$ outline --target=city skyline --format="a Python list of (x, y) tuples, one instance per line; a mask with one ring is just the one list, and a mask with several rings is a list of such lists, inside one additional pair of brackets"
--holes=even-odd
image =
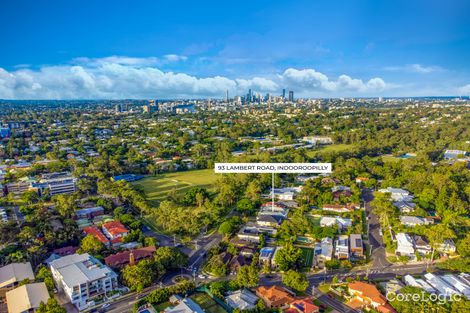
[(220, 4), (208, 1), (195, 3), (187, 2), (175, 4), (144, 1), (138, 6), (117, 2), (48, 2), (47, 6), (32, 0), (1, 4), (0, 16), (5, 23), (16, 27), (3, 27), (0, 33), (6, 48), (0, 51), (0, 99), (66, 99), (225, 98), (227, 90), (230, 96), (243, 95), (250, 89), (261, 94), (281, 95), (283, 89), (295, 91), (295, 97), (380, 97), (445, 96), (468, 96), (470, 92), (470, 61), (466, 55), (470, 44), (470, 25), (465, 16), (470, 4), (460, 1), (418, 1), (411, 3), (404, 1), (382, 4), (371, 1), (316, 3), (301, 1), (290, 3), (278, 1), (241, 2)]

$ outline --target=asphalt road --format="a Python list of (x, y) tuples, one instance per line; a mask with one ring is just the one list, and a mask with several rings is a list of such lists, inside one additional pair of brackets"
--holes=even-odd
[[(310, 284), (309, 289), (311, 294), (315, 296), (323, 303), (339, 312), (352, 313), (357, 312), (336, 299), (328, 295), (323, 293), (316, 288), (320, 283), (331, 282), (333, 277), (337, 277), (340, 281), (344, 281), (348, 278), (356, 278), (357, 276), (366, 277), (370, 280), (386, 280), (394, 278), (398, 275), (401, 276), (408, 274), (425, 274), (426, 268), (421, 264), (396, 265), (388, 262), (386, 256), (383, 240), (380, 234), (380, 225), (377, 217), (372, 211), (370, 203), (373, 199), (373, 194), (371, 190), (364, 189), (362, 193), (366, 214), (369, 226), (369, 242), (371, 246), (371, 253), (372, 265), (367, 269), (353, 269), (349, 271), (337, 270), (311, 274), (307, 276)], [(193, 275), (197, 282), (201, 280), (196, 277), (196, 273), (199, 271), (207, 252), (212, 246), (216, 245), (222, 240), (222, 236), (216, 233), (198, 238), (198, 248), (185, 253), (189, 254), (189, 267), (165, 275), (162, 280), (162, 285), (165, 286), (173, 284), (173, 278), (181, 274)], [(107, 308), (106, 312), (119, 313), (131, 312), (135, 302), (137, 301), (137, 293), (131, 293), (121, 298), (114, 302)], [(276, 274), (274, 275), (264, 275), (260, 277), (260, 285), (273, 285), (282, 283), (281, 275)], [(161, 245), (174, 245), (173, 239), (167, 236), (156, 234), (152, 234), (160, 241)], [(141, 293), (138, 297), (143, 297), (155, 289), (160, 288), (159, 284), (148, 288)]]
[(368, 237), (371, 248), (372, 267), (377, 268), (382, 268), (390, 265), (386, 258), (386, 254), (385, 247), (382, 236), (380, 234), (380, 226), (378, 217), (372, 212), (372, 208), (370, 203), (373, 199), (373, 192), (369, 189), (362, 189), (362, 200), (364, 201), (364, 205), (368, 222), (369, 235)]

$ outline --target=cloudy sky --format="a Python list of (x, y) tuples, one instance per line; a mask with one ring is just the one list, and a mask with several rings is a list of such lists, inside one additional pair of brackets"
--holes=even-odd
[(294, 91), (297, 96), (314, 97), (470, 95), (470, 1), (407, 0), (381, 1), (374, 0), (316, 1), (239, 0), (235, 1), (167, 1), (73, 0), (65, 1), (10, 0), (0, 2), (0, 99), (51, 99), (223, 97), (227, 89), (231, 96), (245, 94), (249, 88), (262, 93), (280, 94), (283, 88)]

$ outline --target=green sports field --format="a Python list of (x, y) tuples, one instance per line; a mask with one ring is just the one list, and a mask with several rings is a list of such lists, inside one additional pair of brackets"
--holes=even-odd
[(215, 182), (218, 176), (215, 174), (213, 169), (206, 169), (202, 170), (197, 170), (167, 173), (155, 176), (149, 176), (132, 184), (142, 187), (150, 204), (155, 206), (173, 192), (177, 195), (181, 195), (191, 188), (196, 186), (205, 188), (210, 191), (214, 191)]
[(356, 147), (352, 144), (333, 144), (331, 145), (325, 145), (320, 147), (320, 148), (306, 152), (309, 157), (314, 157), (318, 154), (323, 153), (340, 152), (352, 150)]

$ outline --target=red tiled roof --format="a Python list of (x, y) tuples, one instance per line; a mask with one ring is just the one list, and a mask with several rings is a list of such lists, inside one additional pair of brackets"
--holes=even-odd
[(110, 233), (113, 237), (118, 235), (127, 234), (128, 232), (127, 228), (120, 222), (118, 221), (109, 221), (111, 222), (104, 223), (102, 226), (102, 228), (106, 229), (106, 231)]
[(349, 290), (355, 292), (360, 293), (362, 298), (368, 298), (372, 301), (381, 305), (383, 305), (387, 303), (386, 297), (382, 295), (375, 285), (363, 282), (357, 281), (348, 284), (348, 286)]
[(83, 229), (83, 232), (88, 235), (91, 235), (95, 237), (101, 242), (105, 244), (108, 244), (109, 242), (105, 235), (95, 226), (88, 226)]
[(153, 255), (157, 248), (149, 246), (151, 247), (136, 248), (138, 249), (128, 250), (111, 255), (105, 258), (106, 265), (113, 267), (120, 267), (129, 264), (130, 260), (130, 253), (133, 252), (135, 263), (143, 259), (149, 258), (153, 256)]
[(297, 313), (315, 313), (319, 312), (319, 307), (314, 304), (311, 299), (305, 298), (307, 299), (299, 299), (295, 301), (290, 304), (290, 308), (295, 310), (296, 312)]
[(269, 287), (265, 286), (261, 286), (256, 289), (257, 294), (265, 300), (270, 302), (271, 306), (278, 307), (283, 305), (292, 303), (295, 300), (292, 294), (283, 288), (279, 286), (273, 286)]

